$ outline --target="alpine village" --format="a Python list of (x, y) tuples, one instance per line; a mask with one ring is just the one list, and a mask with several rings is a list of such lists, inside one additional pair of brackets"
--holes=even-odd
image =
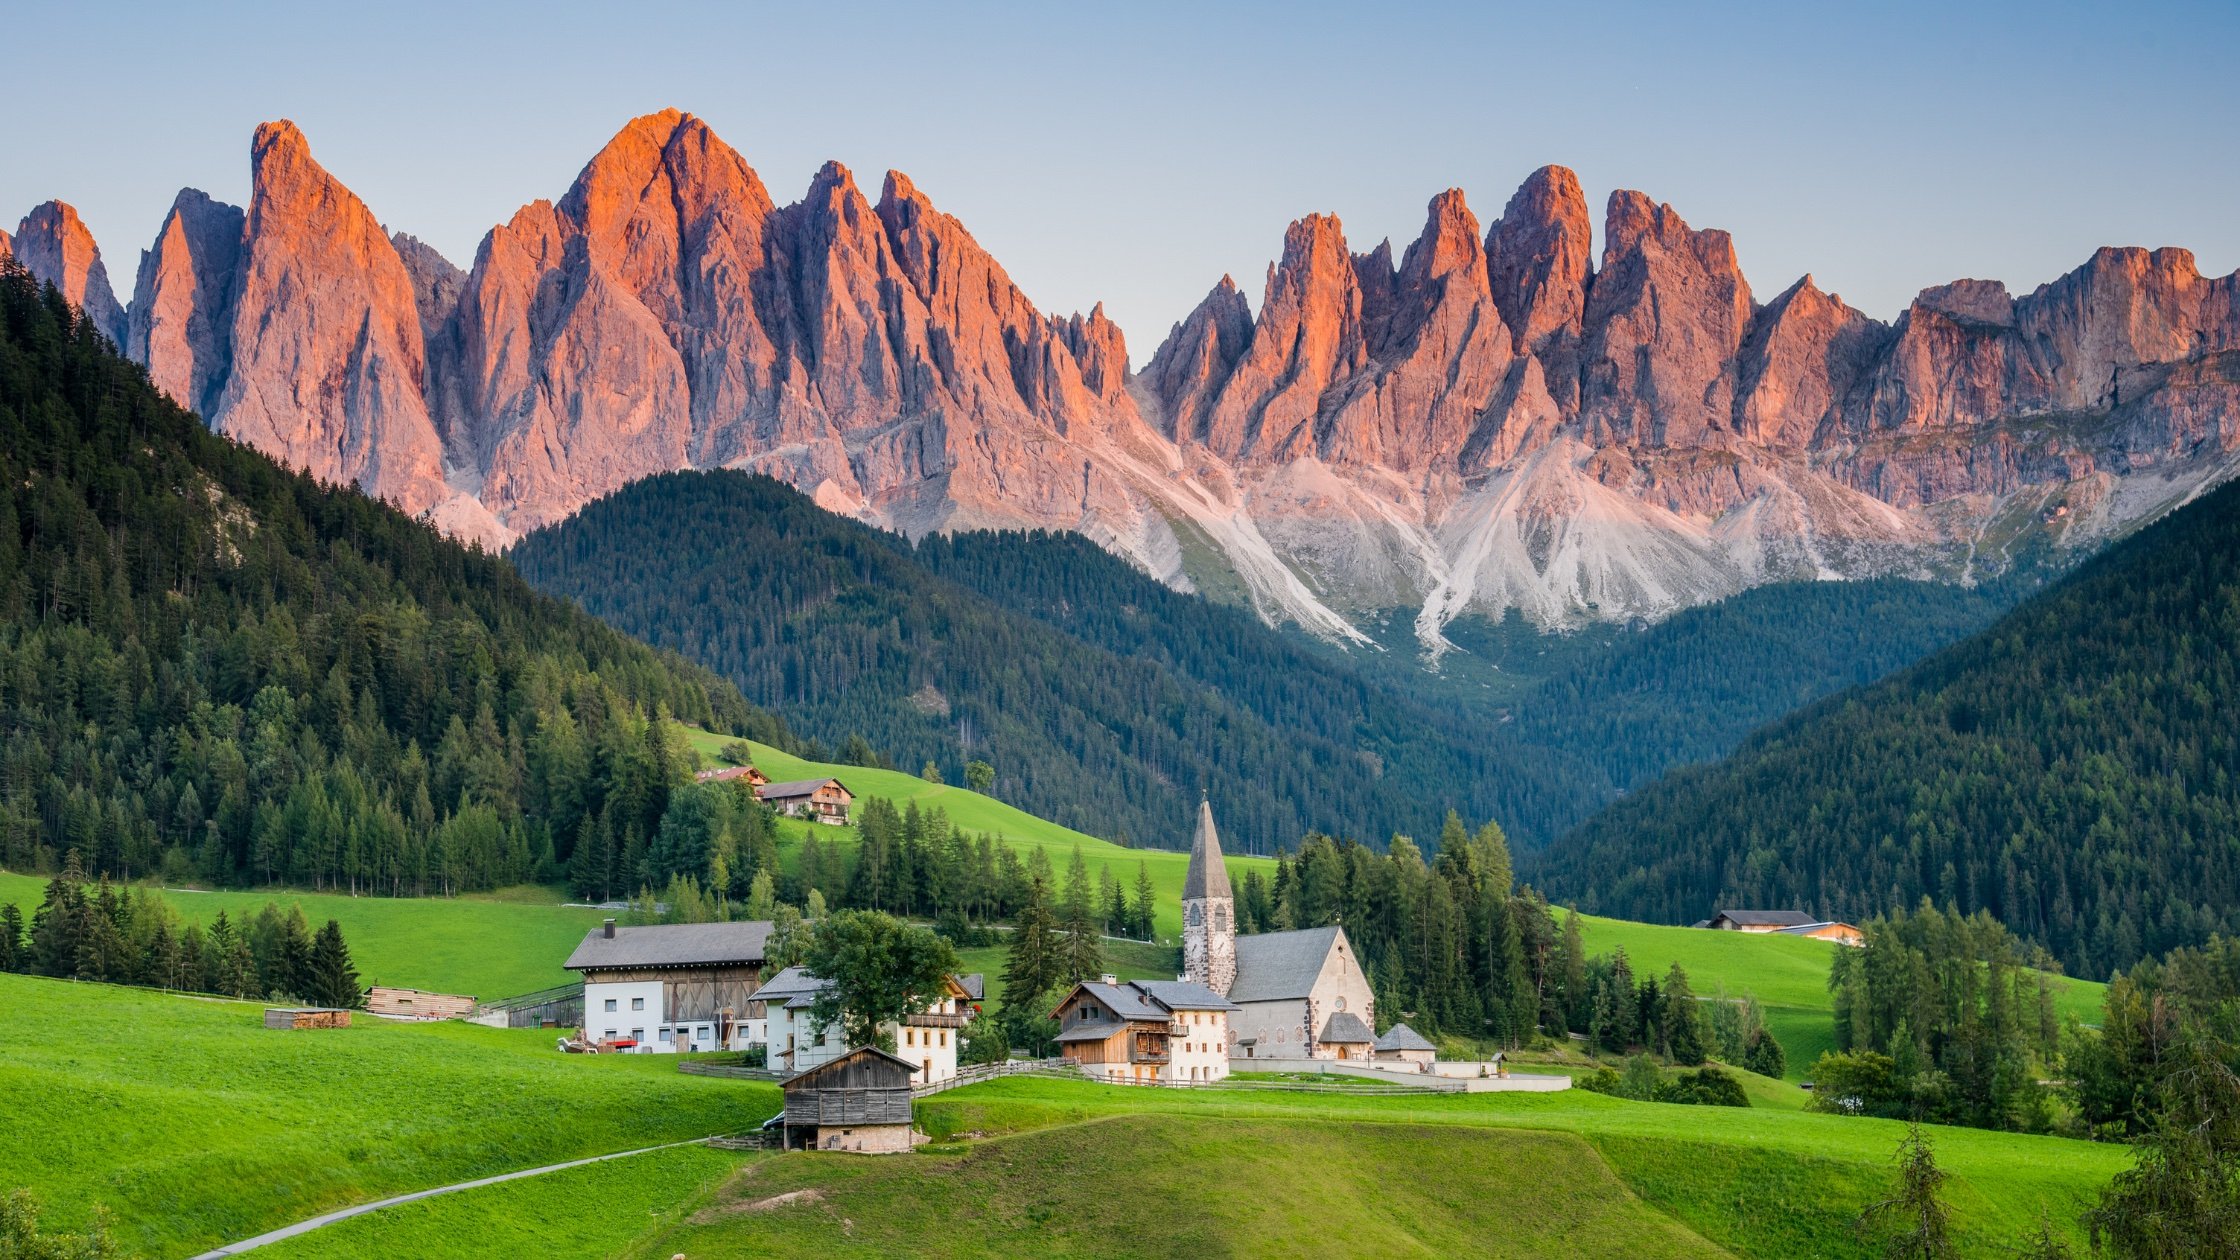
[(1995, 1257), (2240, 1258), (2240, 276), (2239, 13), (2218, 8), (1568, 11), (1429, 3), (1041, 11), (960, 6), (249, 10), (97, 3), (12, 12), (0, 304), (0, 1260), (424, 1257)]

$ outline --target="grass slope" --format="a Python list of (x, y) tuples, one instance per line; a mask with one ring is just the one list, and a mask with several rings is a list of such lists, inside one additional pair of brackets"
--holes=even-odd
[(0, 1126), (21, 1140), (0, 1142), (0, 1187), (29, 1186), (48, 1204), (58, 1226), (82, 1222), (96, 1202), (110, 1207), (125, 1245), (151, 1257), (186, 1255), (347, 1204), (546, 1163), (751, 1127), (778, 1107), (775, 1087), (684, 1076), (664, 1057), (561, 1055), (547, 1032), (494, 1030), (460, 1024), (400, 1025), (363, 1017), (349, 1030), (278, 1032), (262, 1028), (261, 1006), (0, 974)]
[[(1132, 894), (1139, 862), (1148, 868), (1159, 897), (1156, 929), (1163, 937), (1180, 933), (1180, 892), (1188, 861), (1187, 849), (1150, 849), (1125, 847), (1047, 821), (998, 800), (959, 786), (933, 784), (915, 775), (901, 772), (805, 761), (760, 743), (753, 745), (756, 765), (774, 780), (838, 777), (859, 797), (887, 798), (900, 809), (915, 800), (922, 809), (943, 808), (953, 824), (972, 832), (989, 832), (1023, 853), (1032, 848), (1044, 849), (1061, 880), (1076, 844), (1082, 849), (1092, 879), (1106, 866)], [(710, 766), (724, 764), (717, 753), (733, 738), (686, 727), (685, 736)], [(1247, 870), (1259, 869), (1265, 878), (1273, 878), (1274, 860), (1228, 855), (1225, 862), (1233, 881), (1241, 882)], [(791, 822), (781, 828), (781, 849), (790, 856), (811, 824)], [(819, 832), (820, 840), (853, 843), (853, 829), (827, 828)], [(1188, 846), (1189, 835), (1170, 837), (1177, 846)]]
[(974, 1257), (989, 1255), (1072, 1257), (1459, 1255), (1530, 1257), (1569, 1254), (1704, 1258), (1728, 1254), (1638, 1200), (1587, 1143), (1572, 1135), (1390, 1123), (1344, 1124), (1278, 1118), (1213, 1124), (1192, 1115), (1125, 1115), (977, 1145), (966, 1153), (867, 1160), (817, 1154), (752, 1162), (706, 1207), (637, 1248), (636, 1254), (722, 1258), (779, 1255)]
[[(1851, 1230), (1861, 1205), (1885, 1191), (1893, 1174), (1892, 1154), (1905, 1129), (1897, 1123), (1770, 1108), (1726, 1109), (1629, 1102), (1589, 1093), (1396, 1096), (1141, 1090), (1052, 1080), (1016, 1078), (934, 1097), (920, 1106), (921, 1125), (936, 1134), (1025, 1132), (1122, 1114), (1191, 1117), (1214, 1129), (1276, 1121), (1548, 1130), (1577, 1135), (1592, 1144), (1633, 1192), (1739, 1256), (1867, 1257), (1878, 1250)], [(1965, 1129), (1932, 1128), (1929, 1133), (1940, 1164), (1954, 1176), (1949, 1187), (1965, 1255), (1997, 1255), (2036, 1225), (2041, 1208), (2059, 1225), (2069, 1224), (2131, 1155), (2120, 1146)], [(1540, 1178), (1530, 1164), (1502, 1165), (1488, 1196), (1527, 1194)], [(1419, 1161), (1412, 1176), (1434, 1166), (1447, 1178), (1460, 1172), (1453, 1160)], [(1566, 1247), (1545, 1254), (1597, 1254), (1595, 1247)], [(1261, 1194), (1263, 1184), (1247, 1179), (1232, 1183)]]
[[(330, 917), (340, 922), (362, 981), (466, 994), (488, 999), (511, 996), (569, 982), (575, 977), (560, 965), (584, 935), (604, 917), (599, 911), (559, 906), (557, 890), (521, 889), (490, 897), (438, 898), (363, 897), (281, 890), (207, 892), (163, 890), (159, 894), (189, 920), (206, 923), (222, 910), (235, 920), (256, 914), (268, 901), (283, 908), (299, 904), (314, 929)], [(47, 878), (0, 873), (0, 903), (15, 903), (28, 921), (43, 898)], [(520, 900), (528, 895), (543, 899), (543, 905)]]
[(651, 1229), (673, 1223), (728, 1179), (746, 1156), (691, 1145), (400, 1205), (346, 1221), (273, 1245), (257, 1254), (275, 1260), (389, 1260), (402, 1256), (446, 1260), (502, 1256), (585, 1256), (618, 1254)]

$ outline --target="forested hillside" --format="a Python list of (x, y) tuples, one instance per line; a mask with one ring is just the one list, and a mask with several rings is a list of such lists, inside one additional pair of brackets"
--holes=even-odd
[(717, 669), (801, 730), (839, 746), (855, 735), (908, 770), (932, 761), (951, 782), (975, 759), (994, 767), (994, 795), (1050, 820), (1109, 838), (1179, 847), (1202, 787), (1222, 803), (1223, 830), (1243, 852), (1269, 853), (1311, 830), (1381, 839), (1396, 830), (1435, 835), (1447, 811), (1499, 819), (1522, 836), (1544, 839), (1605, 796), (1607, 786), (1508, 736), (1494, 719), (1430, 705), (1370, 682), (1269, 630), (1246, 611), (1175, 593), (1076, 535), (969, 535), (911, 543), (828, 513), (775, 481), (733, 472), (671, 474), (642, 481), (519, 543), (509, 554), (526, 578), (620, 627)]
[(2075, 975), (2102, 976), (2154, 954), (2240, 929), (2240, 583), (2240, 487), (2227, 487), (2116, 546), (1979, 634), (1880, 684), (1827, 700), (1755, 736), (1724, 764), (1678, 773), (1605, 811), (1542, 855), (1532, 873), (1552, 895), (1621, 916), (1687, 922), (1725, 904), (1789, 906), (1859, 920), (1930, 897), (1968, 913), (1980, 908), (2051, 951)]
[(709, 672), (648, 648), (525, 585), (502, 560), (463, 547), (354, 491), (322, 486), (216, 434), (160, 394), (75, 310), (11, 263), (0, 271), (0, 789), (0, 867), (53, 870), (74, 849), (89, 872), (239, 882), (283, 881), (387, 893), (457, 891), (556, 873), (584, 820), (604, 814), (616, 829), (652, 830), (685, 756), (649, 717), (663, 708), (682, 719), (790, 746), (786, 729)]

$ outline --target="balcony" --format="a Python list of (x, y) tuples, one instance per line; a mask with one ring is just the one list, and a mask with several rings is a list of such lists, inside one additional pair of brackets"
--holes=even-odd
[(1130, 1055), (1130, 1063), (1162, 1065), (1169, 1063), (1171, 1056), (1167, 1050), (1152, 1050), (1139, 1048)]
[(969, 1025), (969, 1017), (962, 1014), (936, 1013), (915, 1013), (904, 1018), (903, 1023), (913, 1027), (963, 1029)]
[(1190, 1026), (1182, 1023), (1170, 1023), (1167, 1030), (1169, 1036), (1173, 1038), (1187, 1038), (1190, 1034)]

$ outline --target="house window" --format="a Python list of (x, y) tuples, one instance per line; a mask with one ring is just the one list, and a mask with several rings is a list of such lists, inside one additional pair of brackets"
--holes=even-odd
[(667, 1027), (663, 1027), (657, 1030), (658, 1039), (664, 1043), (669, 1043), (673, 1042), (673, 1034), (671, 1029)]
[(644, 1030), (641, 1028), (633, 1028), (631, 1031), (631, 1039), (641, 1041), (644, 1039)]
[(615, 1039), (618, 1035), (617, 1029), (609, 1028), (604, 1030), (603, 1039), (611, 1041)]
[(946, 1030), (942, 1030), (939, 1034), (939, 1045), (945, 1048), (948, 1044), (948, 1035)]
[(634, 1011), (641, 1011), (645, 1009), (645, 999), (642, 997), (633, 997), (631, 1000), (631, 1009)]
[(914, 1031), (905, 1029), (905, 1045), (910, 1046), (915, 1044), (914, 1035)]
[(696, 1030), (696, 1038), (700, 1040), (706, 1040), (710, 1038), (711, 1034), (711, 1026), (699, 1026)]
[(604, 1000), (604, 1010), (608, 1012), (613, 1012), (618, 1009), (617, 1000), (612, 998)]

